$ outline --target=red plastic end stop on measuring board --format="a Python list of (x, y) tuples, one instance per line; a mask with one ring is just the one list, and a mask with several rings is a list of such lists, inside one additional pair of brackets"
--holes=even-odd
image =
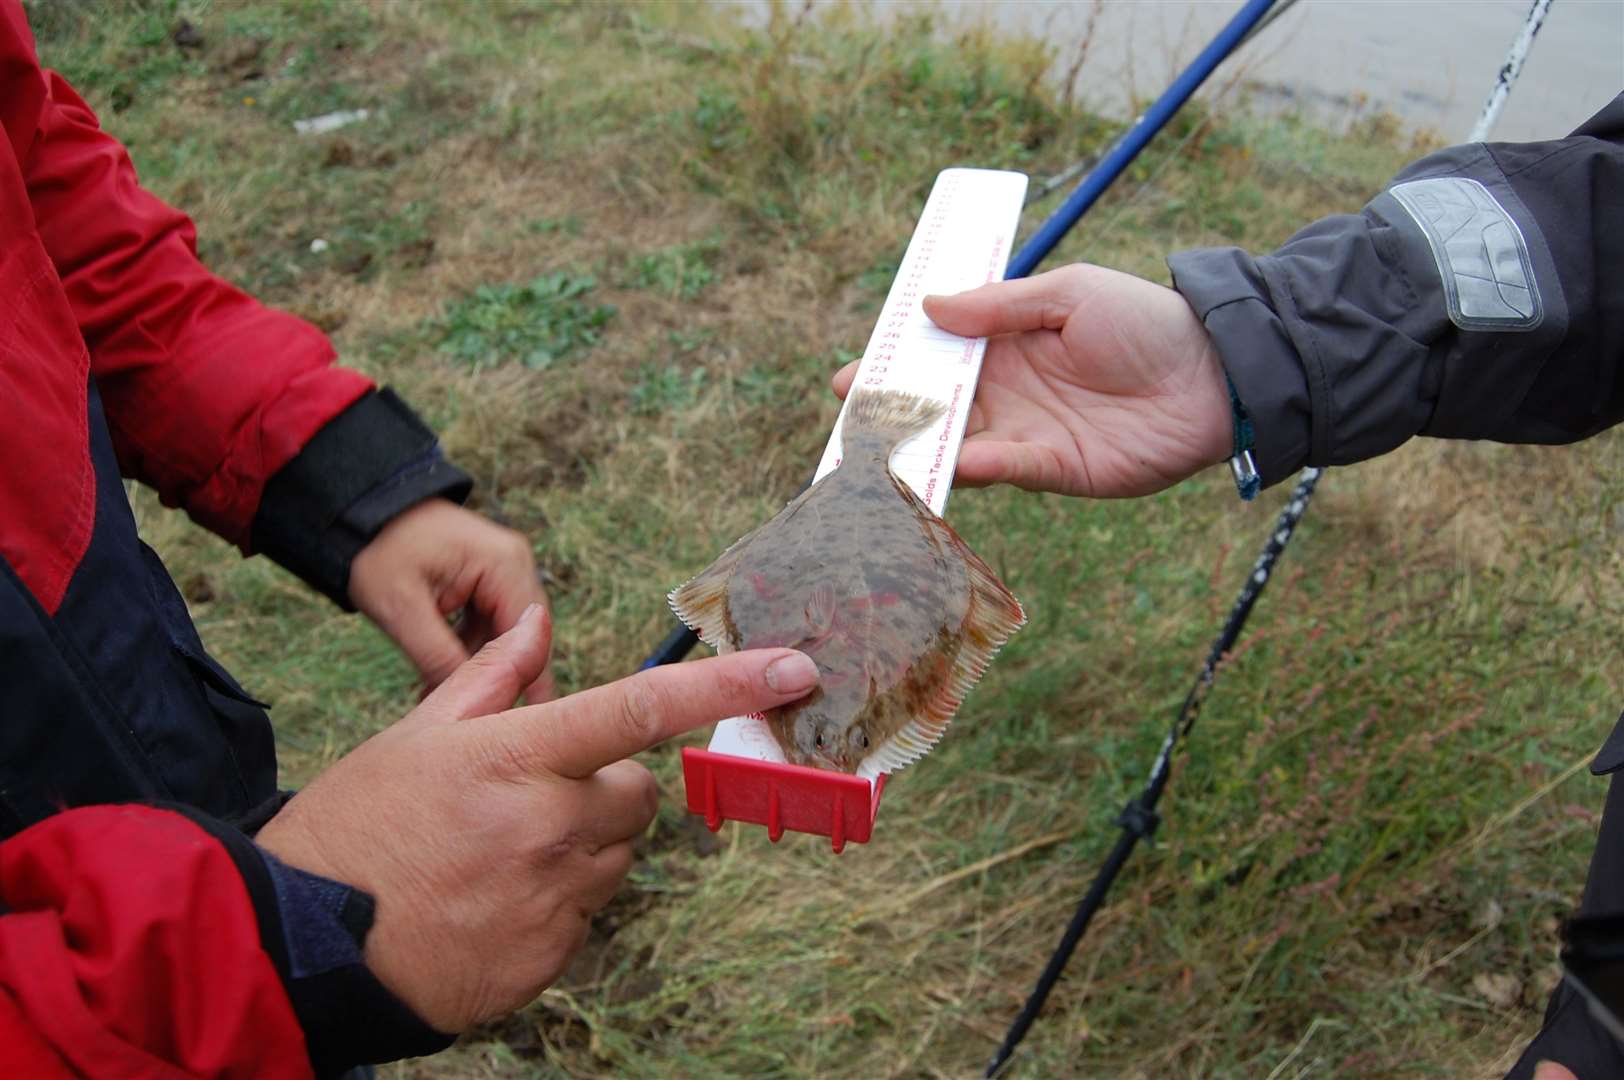
[[(1019, 173), (953, 168), (939, 174), (861, 361), (856, 386), (915, 394), (943, 404), (941, 426), (918, 434), (895, 449), (887, 463), (892, 472), (937, 514), (943, 513), (986, 342), (955, 336), (935, 326), (922, 312), (923, 295), (955, 293), (1002, 278), (1026, 189), (1027, 178)], [(788, 764), (773, 735), (757, 716), (729, 718), (718, 724), (708, 750), (683, 749), (688, 810), (703, 816), (713, 832), (727, 819), (764, 825), (774, 843), (788, 830), (828, 836), (836, 854), (849, 842), (866, 843), (871, 837), (885, 780)], [(838, 467), (842, 444), (838, 420), (814, 477), (826, 477)]]
[(703, 816), (713, 833), (728, 819), (766, 826), (770, 839), (776, 843), (786, 830), (829, 836), (834, 853), (840, 853), (847, 842), (865, 843), (870, 839), (885, 781), (883, 774), (873, 783), (854, 775), (801, 766), (771, 762), (687, 747), (682, 753), (688, 811)]

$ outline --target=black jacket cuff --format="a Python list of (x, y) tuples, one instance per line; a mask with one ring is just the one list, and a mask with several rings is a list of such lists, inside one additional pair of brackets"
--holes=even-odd
[(391, 389), (385, 388), (364, 395), (315, 434), (302, 450), (267, 483), (252, 525), (251, 546), (297, 575), (346, 610), (355, 610), (347, 595), (352, 558), (394, 517), (426, 499), (441, 497), (461, 503), (472, 489), (472, 479), (442, 457), (434, 434)]
[[(1253, 257), (1234, 247), (1177, 253), (1168, 259), (1177, 288), (1203, 320), (1255, 429), (1255, 456), (1264, 484), (1279, 482), (1302, 466), (1347, 465), (1387, 453), (1424, 429), (1437, 402), (1440, 366), (1428, 351), (1447, 323), (1440, 304), (1432, 302), (1412, 249), (1418, 240), (1385, 219), (1374, 202), (1358, 215), (1333, 215), (1304, 227), (1272, 255)], [(1431, 293), (1438, 292), (1436, 271), (1432, 272)]]
[(1254, 437), (1253, 456), (1265, 487), (1287, 478), (1309, 460), (1312, 410), (1307, 377), (1301, 360), (1278, 313), (1272, 307), (1257, 261), (1239, 248), (1214, 248), (1175, 253), (1167, 259), (1176, 286), (1213, 338), (1222, 363), (1251, 422)]
[(375, 978), (362, 959), (362, 948), (375, 914), (373, 897), (361, 890), (287, 866), (256, 845), (239, 829), (186, 806), (167, 806), (189, 818), (223, 845), (241, 874), (258, 920), (262, 947), (274, 963), (305, 1036), (312, 1067), (318, 1077), (335, 1077), (356, 1066), (436, 1053), (451, 1045), (455, 1037), (430, 1028)]

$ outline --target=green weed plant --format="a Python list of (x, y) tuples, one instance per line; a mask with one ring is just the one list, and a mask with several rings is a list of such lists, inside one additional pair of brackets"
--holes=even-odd
[(441, 350), (451, 357), (476, 369), (513, 360), (532, 370), (547, 370), (559, 359), (596, 344), (600, 331), (616, 312), (612, 306), (589, 303), (587, 298), (596, 283), (592, 277), (557, 270), (524, 284), (480, 285), (468, 296), (450, 305), (438, 327)]

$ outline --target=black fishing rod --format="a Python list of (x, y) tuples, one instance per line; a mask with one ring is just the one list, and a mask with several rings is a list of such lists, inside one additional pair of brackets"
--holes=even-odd
[(1211, 649), (1202, 668), (1166, 734), (1144, 789), (1126, 804), (1116, 823), (1124, 830), (1088, 890), (1032, 992), (985, 1071), (984, 1077), (996, 1077), (1010, 1060), (1014, 1050), (1037, 1017), (1104, 898), (1139, 841), (1151, 836), (1160, 821), (1155, 809), (1170, 777), (1172, 757), (1179, 740), (1189, 733), (1214, 682), (1218, 666), (1234, 646), (1256, 602), (1266, 586), (1276, 564), (1305, 512), (1323, 470), (1311, 468), (1304, 470)]
[[(1015, 1048), (1038, 1017), (1045, 1002), (1106, 895), (1140, 839), (1152, 834), (1158, 821), (1155, 809), (1170, 777), (1172, 755), (1180, 738), (1189, 731), (1213, 682), (1218, 665), (1235, 643), (1275, 564), (1307, 508), (1321, 471), (1309, 468), (1303, 474), (1162, 745), (1144, 790), (1129, 802), (1117, 820), (1124, 832), (1088, 891), (1029, 998), (985, 1071), (988, 1078), (996, 1075), (1008, 1064)], [(1172, 118), (1225, 58), (1295, 1), (1249, 0), (1173, 83), (1103, 154), (1064, 202), (1010, 260), (1005, 280), (1028, 276)], [(679, 624), (647, 658), (642, 669), (680, 661), (699, 640), (693, 631)]]
[[(1170, 777), (1172, 755), (1180, 739), (1188, 735), (1213, 684), (1219, 664), (1231, 650), (1305, 511), (1324, 470), (1305, 468), (1193, 685), (1166, 735), (1144, 789), (1125, 806), (1117, 821), (1123, 832), (1091, 884), (1033, 990), (984, 1072), (984, 1078), (998, 1077), (1011, 1060), (1013, 1052), (1035, 1020), (1109, 890), (1139, 841), (1152, 835), (1160, 820), (1155, 809)], [(1518, 75), (1553, 0), (1533, 0), (1521, 32), (1513, 43), (1479, 119), (1469, 135), (1468, 142), (1485, 141)], [(1286, 1), (1250, 32), (1255, 34), (1295, 0)]]

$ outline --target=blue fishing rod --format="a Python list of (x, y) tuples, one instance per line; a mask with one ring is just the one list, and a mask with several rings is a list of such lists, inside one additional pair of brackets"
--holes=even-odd
[[(1124, 831), (1085, 895), (1034, 989), (984, 1072), (986, 1077), (998, 1076), (1010, 1061), (1017, 1045), (1033, 1025), (1092, 919), (1138, 842), (1152, 834), (1159, 820), (1154, 809), (1170, 777), (1172, 755), (1180, 737), (1190, 730), (1223, 657), (1230, 651), (1308, 504), (1320, 471), (1306, 470), (1257, 562), (1162, 745), (1145, 789), (1128, 804), (1116, 822)], [(1005, 280), (1028, 276), (1052, 251), (1216, 69), (1240, 45), (1295, 1), (1248, 0), (1217, 36), (1087, 172), (1072, 193), (1010, 260)], [(642, 664), (644, 669), (681, 660), (699, 639), (693, 631), (679, 625)]]
[(1235, 16), (1153, 104), (1137, 120), (1009, 262), (1005, 279), (1021, 278), (1029, 275), (1183, 106), (1223, 60), (1229, 56), (1261, 23), (1276, 0), (1249, 0)]
[[(983, 1074), (997, 1077), (1011, 1060), (1014, 1050), (1038, 1017), (1051, 990), (1056, 985), (1096, 911), (1137, 844), (1153, 832), (1159, 820), (1154, 808), (1169, 778), (1172, 754), (1179, 738), (1189, 730), (1214, 679), (1219, 662), (1233, 646), (1307, 504), (1319, 475), (1318, 469), (1306, 471), (1210, 652), (1194, 686), (1165, 737), (1146, 788), (1130, 802), (1116, 821), (1124, 831), (1079, 906), (1034, 989)], [(1101, 157), (1062, 204), (1012, 258), (1006, 270), (1005, 280), (1026, 277), (1045, 259), (1224, 60), (1247, 39), (1289, 7), (1295, 0), (1249, 0), (1199, 55)], [(668, 635), (642, 665), (644, 669), (682, 660), (698, 641), (696, 633), (681, 625)]]
[[(999, 1077), (1010, 1063), (1016, 1048), (1037, 1018), (1089, 925), (1138, 842), (1151, 836), (1160, 821), (1155, 808), (1170, 778), (1173, 753), (1180, 739), (1190, 732), (1224, 658), (1230, 653), (1305, 512), (1323, 472), (1309, 467), (1300, 476), (1191, 688), (1166, 733), (1143, 790), (1126, 804), (1116, 822), (1123, 832), (1092, 882), (1034, 988), (984, 1072), (984, 1078)], [(1250, 0), (1140, 118), (1092, 166), (1079, 164), (1066, 172), (1088, 170), (1082, 181), (1010, 261), (1005, 279), (1029, 276), (1228, 55), (1294, 4), (1295, 0)], [(1533, 0), (1524, 29), (1515, 42), (1469, 142), (1485, 139), (1553, 0)], [(674, 631), (648, 659), (645, 668), (682, 659), (698, 638), (684, 627)]]
[[(1084, 177), (1073, 192), (1009, 261), (1005, 280), (1027, 277), (1048, 255), (1197, 90), (1217, 66), (1245, 40), (1290, 6), (1295, 0), (1255, 0), (1250, 0), (1153, 104), (1123, 134)], [(638, 670), (681, 661), (700, 640), (695, 632), (680, 623), (648, 656)]]

